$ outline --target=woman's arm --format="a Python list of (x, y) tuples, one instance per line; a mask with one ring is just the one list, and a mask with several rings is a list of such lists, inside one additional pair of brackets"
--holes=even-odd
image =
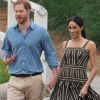
[(68, 41), (64, 41), (63, 43), (62, 41), (61, 47), (59, 60), (59, 67), (57, 67), (58, 75), (62, 70), (62, 62), (64, 51), (64, 47), (65, 49), (66, 43)]
[(90, 41), (89, 41), (88, 45), (89, 53), (90, 61), (92, 69), (89, 76), (88, 75), (88, 80), (87, 81), (80, 92), (80, 96), (83, 96), (88, 93), (87, 92), (89, 86), (93, 80), (95, 76), (97, 71), (96, 64), (96, 46), (94, 42)]
[(97, 70), (96, 65), (96, 47), (95, 43), (91, 41), (90, 44), (89, 49), (90, 47), (89, 51), (90, 61), (92, 69), (89, 76), (87, 81), (85, 85), (86, 87), (90, 87), (89, 86), (94, 78), (96, 74)]

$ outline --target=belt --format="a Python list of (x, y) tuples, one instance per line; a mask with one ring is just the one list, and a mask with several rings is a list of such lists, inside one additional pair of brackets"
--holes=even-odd
[(40, 71), (39, 73), (27, 74), (11, 74), (11, 76), (20, 77), (29, 77), (39, 75), (42, 73)]

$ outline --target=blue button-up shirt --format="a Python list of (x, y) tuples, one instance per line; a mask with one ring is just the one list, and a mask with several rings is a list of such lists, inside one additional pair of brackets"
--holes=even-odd
[(21, 31), (19, 29), (18, 25), (16, 25), (7, 29), (2, 49), (3, 49), (3, 53), (4, 55), (6, 54), (10, 57), (14, 54), (16, 55), (16, 59), (13, 63), (9, 65), (8, 70), (9, 73), (12, 74), (30, 74), (38, 72), (43, 72), (43, 68), (40, 58), (42, 51), (44, 51), (46, 60), (47, 60), (49, 67), (52, 68), (56, 66), (58, 66), (55, 50), (53, 46), (48, 33), (47, 30), (46, 30), (38, 25), (32, 22), (31, 22), (29, 27), (26, 33), (26, 35), (22, 35), (25, 33), (21, 33)]

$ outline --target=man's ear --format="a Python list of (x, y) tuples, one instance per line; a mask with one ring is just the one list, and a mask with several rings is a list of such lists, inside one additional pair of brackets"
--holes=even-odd
[(31, 9), (28, 9), (27, 12), (30, 16), (31, 13)]

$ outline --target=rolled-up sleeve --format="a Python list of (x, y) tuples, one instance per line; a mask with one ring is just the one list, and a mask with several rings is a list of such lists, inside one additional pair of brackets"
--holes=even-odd
[(42, 39), (43, 40), (42, 43), (45, 55), (46, 60), (50, 68), (53, 68), (58, 66), (58, 63), (55, 49), (49, 35), (47, 31), (45, 30), (44, 32), (45, 34)]
[(10, 57), (12, 52), (11, 49), (11, 45), (9, 40), (8, 39), (7, 34), (6, 34), (3, 42), (2, 51), (2, 56), (3, 58), (6, 54), (9, 58)]

